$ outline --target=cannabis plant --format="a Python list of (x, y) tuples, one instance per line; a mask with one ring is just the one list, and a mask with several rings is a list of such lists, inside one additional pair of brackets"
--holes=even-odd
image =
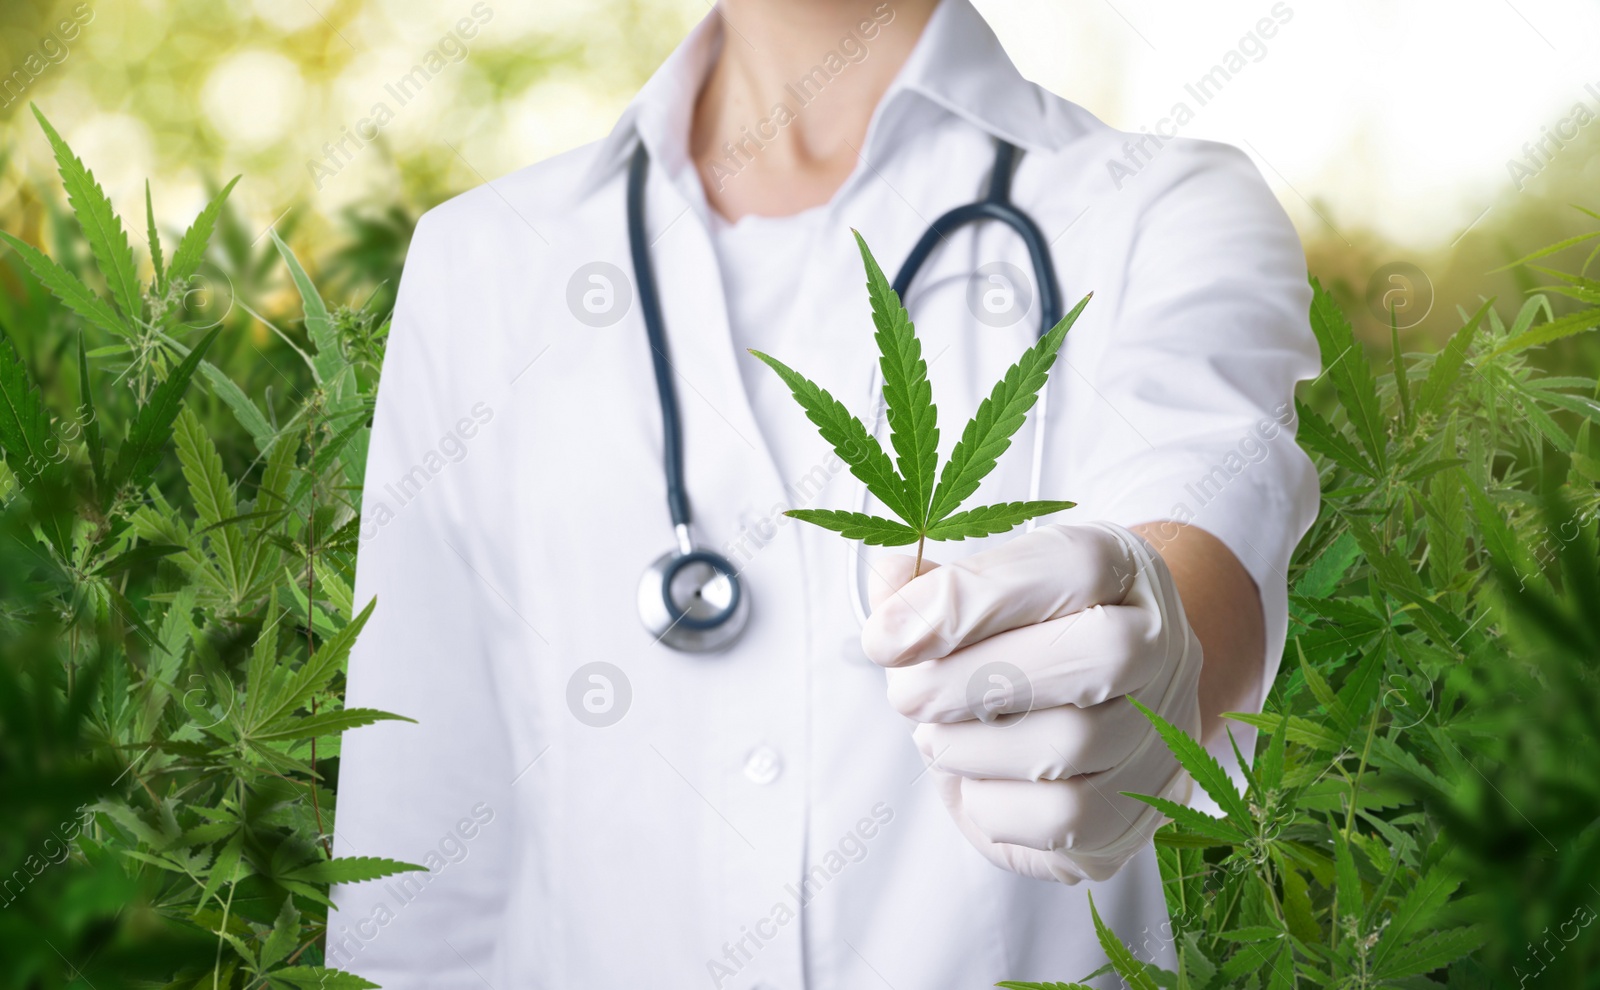
[(896, 459), (892, 464), (873, 433), (830, 393), (767, 354), (751, 351), (779, 375), (819, 432), (872, 495), (897, 516), (896, 520), (843, 510), (795, 509), (784, 514), (874, 545), (899, 546), (917, 543), (916, 573), (926, 540), (961, 540), (1004, 532), (1031, 518), (1071, 508), (1076, 503), (1064, 501), (1029, 501), (1004, 503), (957, 511), (996, 465), (1035, 402), (1066, 335), (1091, 298), (1086, 296), (1008, 370), (979, 406), (941, 472), (938, 467), (939, 429), (926, 364), (910, 317), (859, 233), (854, 233), (866, 271), (888, 423)]
[[(6, 896), (32, 917), (44, 913), (49, 869), (64, 877), (119, 875), (123, 896), (138, 896), (141, 938), (169, 941), (168, 971), (151, 985), (227, 987), (367, 987), (370, 983), (321, 965), (328, 884), (377, 878), (417, 867), (377, 858), (330, 858), (335, 797), (327, 773), (343, 730), (398, 716), (341, 706), (343, 663), (375, 603), (356, 608), (350, 583), (374, 376), (357, 374), (358, 362), (378, 360), (384, 328), (373, 316), (331, 313), (296, 257), (274, 233), (273, 242), (304, 305), (304, 342), (273, 326), (304, 363), (310, 386), (284, 408), (259, 405), (206, 358), (224, 326), (198, 336), (184, 321), (184, 305), (233, 182), (221, 189), (166, 258), (147, 193), (148, 277), (142, 274), (122, 223), (91, 173), (36, 109), (104, 292), (16, 236), (0, 234), (38, 279), (83, 325), (75, 348), (78, 407), (67, 413), (47, 409), (6, 327), (0, 347), (0, 444), (5, 456), (5, 519), (25, 554), (8, 549), (6, 575), (29, 592), (4, 614), (8, 641), (23, 632), (54, 628), (50, 641), (13, 673), (70, 734), (91, 748), (73, 810), (80, 824), (59, 841), (61, 857), (26, 858)], [(0, 923), (7, 963), (0, 985), (31, 986), (45, 970), (74, 972), (88, 960), (43, 959), (43, 946), (22, 944)], [(242, 474), (230, 475), (207, 428), (211, 402), (226, 408), (255, 452)], [(105, 393), (132, 392), (132, 414), (122, 421), (96, 412)], [(0, 714), (7, 737), (28, 738), (29, 720), (12, 707)]]
[[(1283, 664), (1263, 712), (1228, 716), (1259, 729), (1267, 741), (1240, 791), (1199, 743), (1147, 711), (1174, 754), (1223, 812), (1218, 818), (1153, 797), (1135, 795), (1173, 819), (1155, 838), (1172, 922), (1158, 931), (1112, 932), (1093, 914), (1110, 969), (1133, 988), (1466, 988), (1595, 986), (1600, 940), (1589, 926), (1600, 911), (1600, 789), (1589, 758), (1597, 743), (1600, 583), (1596, 558), (1600, 471), (1594, 434), (1600, 411), (1594, 377), (1542, 374), (1527, 360), (1532, 349), (1597, 325), (1600, 283), (1564, 274), (1557, 289), (1588, 307), (1557, 317), (1545, 295), (1534, 296), (1507, 327), (1489, 301), (1469, 316), (1438, 355), (1405, 355), (1391, 331), (1391, 374), (1378, 375), (1330, 296), (1317, 285), (1311, 318), (1324, 359), (1325, 381), (1301, 396), (1299, 438), (1320, 466), (1324, 506), (1293, 562), (1290, 633)], [(1150, 964), (1162, 949), (1177, 957), (1175, 970)], [(1009, 988), (1082, 985), (1003, 983)]]

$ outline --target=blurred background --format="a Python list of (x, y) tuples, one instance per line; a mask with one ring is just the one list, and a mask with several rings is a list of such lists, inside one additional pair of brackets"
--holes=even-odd
[[(48, 488), (17, 481), (15, 450), (0, 467), (0, 988), (365, 987), (320, 970), (325, 871), (284, 868), (316, 858), (337, 793), (338, 734), (282, 745), (268, 765), (240, 764), (219, 726), (243, 697), (244, 650), (281, 606), (293, 632), (266, 649), (288, 667), (348, 622), (364, 436), (394, 289), (417, 216), (453, 194), (603, 136), (640, 85), (710, 7), (707, 0), (0, 0), (0, 225), (100, 291), (109, 282), (71, 212), (46, 138), (28, 108), (36, 103), (104, 187), (148, 274), (146, 201), (171, 265), (129, 303), (139, 319), (86, 321), (55, 300), (13, 246), (0, 245), (0, 328), (21, 363), (0, 362), (0, 392), (32, 402), (31, 380), (72, 455)], [(1437, 987), (1423, 973), (1444, 971), (1450, 990), (1600, 986), (1600, 775), (1600, 582), (1594, 578), (1600, 499), (1600, 334), (1600, 282), (1587, 277), (1600, 206), (1600, 3), (1595, 0), (1211, 0), (974, 0), (1026, 75), (1121, 128), (1225, 140), (1249, 152), (1301, 231), (1310, 269), (1333, 293), (1369, 352), (1324, 326), (1325, 377), (1303, 389), (1302, 439), (1323, 471), (1323, 513), (1295, 559), (1292, 646), (1267, 708), (1299, 717), (1288, 748), (1299, 849), (1324, 853), (1274, 867), (1307, 908), (1294, 918), (1304, 972), (1373, 947), (1394, 909), (1415, 923), (1388, 938), (1417, 946), (1406, 973), (1362, 986)], [(118, 449), (192, 344), (217, 326), (206, 375), (186, 393), (188, 461), (162, 452), (119, 502), (100, 490), (96, 421)], [(1175, 842), (1167, 878), (1229, 877), (1188, 931), (1226, 971), (1209, 986), (1258, 986), (1252, 919), (1228, 906), (1256, 871), (1224, 868), (1238, 852)], [(202, 263), (172, 278), (180, 234), (235, 175)], [(246, 531), (262, 570), (232, 584), (212, 574)], [(1482, 332), (1439, 357), (1441, 345), (1491, 296)], [(1354, 938), (1346, 899), (1370, 895), (1368, 938)], [(353, 372), (327, 389), (306, 350)], [(1333, 831), (1362, 851), (1334, 876)], [(286, 265), (292, 247), (312, 276), (296, 291)], [(1278, 798), (1253, 793), (1251, 807), (1275, 822)], [(146, 616), (159, 650), (131, 634)], [(217, 455), (194, 470), (203, 436)], [(337, 676), (320, 702), (339, 704)], [(277, 760), (309, 759), (285, 776)]]
[[(710, 6), (703, 0), (446, 0), (94, 0), (84, 3), (0, 0), (0, 224), (30, 239), (44, 230), (56, 187), (47, 145), (26, 109), (35, 100), (93, 169), (122, 214), (139, 217), (147, 177), (159, 227), (179, 232), (227, 177), (244, 176), (231, 201), (247, 243), (275, 222), (298, 237), (335, 238), (342, 250), (316, 252), (326, 278), (387, 291), (416, 214), (459, 191), (603, 136), (638, 86)], [(1306, 3), (1302, 0), (1216, 0), (1203, 4), (1122, 0), (978, 0), (1023, 73), (1123, 129), (1152, 131), (1182, 103), (1193, 113), (1180, 132), (1235, 143), (1253, 156), (1300, 228), (1313, 269), (1350, 304), (1374, 287), (1415, 293), (1404, 336), (1438, 340), (1456, 325), (1456, 307), (1528, 287), (1484, 273), (1582, 226), (1584, 217), (1570, 209), (1600, 177), (1600, 63), (1590, 41), (1600, 35), (1600, 5), (1590, 0)], [(380, 105), (388, 108), (376, 139), (352, 156), (328, 157), (328, 147)], [(402, 103), (391, 87), (420, 63), (431, 77)], [(1233, 69), (1202, 105), (1194, 86), (1219, 64)], [(1270, 38), (1256, 28), (1264, 17), (1284, 22)], [(456, 31), (461, 19), (472, 21), (472, 38)]]

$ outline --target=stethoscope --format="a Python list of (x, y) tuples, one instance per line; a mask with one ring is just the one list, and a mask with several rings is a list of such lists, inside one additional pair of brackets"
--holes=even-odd
[[(691, 515), (683, 475), (683, 437), (662, 314), (644, 227), (644, 198), (649, 156), (641, 141), (630, 160), (626, 209), (630, 252), (639, 301), (650, 346), (663, 424), (664, 468), (668, 507), (677, 545), (653, 561), (641, 578), (637, 596), (644, 627), (660, 642), (682, 652), (712, 652), (726, 648), (739, 637), (749, 620), (749, 596), (734, 565), (722, 555), (694, 545), (691, 528)], [(1040, 338), (1062, 318), (1062, 303), (1049, 245), (1034, 220), (1010, 202), (1010, 186), (1018, 149), (1002, 139), (999, 143), (985, 198), (953, 209), (933, 221), (905, 260), (891, 286), (901, 298), (938, 243), (961, 226), (982, 220), (998, 220), (1016, 231), (1027, 247), (1039, 292)], [(1028, 499), (1037, 500), (1041, 476), (1049, 389), (1044, 389), (1037, 404)], [(849, 558), (852, 607), (863, 624), (869, 614), (861, 568), (865, 562), (858, 543)], [(872, 431), (876, 434), (881, 416), (881, 401), (875, 401)], [(877, 397), (881, 391), (875, 366), (869, 395)], [(861, 485), (858, 507), (864, 509), (868, 494)]]

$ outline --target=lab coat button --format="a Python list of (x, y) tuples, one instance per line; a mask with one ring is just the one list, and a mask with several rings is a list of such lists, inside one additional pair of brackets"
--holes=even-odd
[(782, 760), (777, 751), (768, 745), (761, 745), (751, 750), (745, 762), (744, 773), (749, 780), (758, 785), (769, 785), (778, 778), (782, 769)]

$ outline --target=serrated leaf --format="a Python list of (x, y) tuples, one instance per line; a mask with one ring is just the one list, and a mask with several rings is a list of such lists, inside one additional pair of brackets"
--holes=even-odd
[(91, 324), (112, 334), (128, 337), (132, 332), (117, 312), (75, 275), (35, 248), (5, 231), (0, 231), (0, 236), (13, 248), (44, 287), (68, 308)]
[(318, 648), (287, 681), (278, 693), (260, 706), (260, 717), (252, 723), (251, 729), (274, 724), (278, 720), (307, 704), (315, 693), (323, 688), (341, 668), (360, 631), (370, 616), (376, 604), (374, 597), (359, 614)]
[(1113, 968), (1126, 984), (1129, 990), (1160, 990), (1147, 971), (1146, 964), (1134, 957), (1123, 942), (1109, 928), (1100, 917), (1091, 892), (1088, 896), (1092, 918), (1098, 940)]
[(863, 541), (870, 545), (893, 546), (903, 546), (917, 542), (918, 536), (916, 531), (899, 522), (855, 512), (836, 510), (796, 509), (784, 512), (786, 516), (836, 532), (850, 539)]
[(224, 471), (221, 459), (211, 438), (193, 411), (186, 406), (181, 409), (174, 425), (175, 446), (198, 518), (203, 527), (213, 526), (235, 514), (236, 506), (231, 485)]
[(1453, 335), (1436, 357), (1420, 390), (1418, 405), (1421, 412), (1438, 415), (1443, 412), (1450, 396), (1459, 380), (1470, 347), (1484, 316), (1493, 304), (1493, 300), (1489, 300)]
[(1426, 974), (1472, 952), (1487, 942), (1489, 930), (1480, 926), (1470, 926), (1431, 933), (1417, 938), (1391, 956), (1386, 964), (1375, 969), (1374, 976), (1379, 979), (1394, 980), (1409, 976)]
[(1025, 421), (1048, 377), (1065, 337), (1092, 297), (1092, 293), (1086, 296), (1012, 366), (979, 405), (974, 417), (966, 426), (941, 474), (928, 515), (930, 522), (938, 523), (955, 511), (993, 469), (999, 456), (1009, 448), (1012, 438)]
[(848, 412), (845, 406), (824, 389), (802, 376), (771, 356), (752, 350), (752, 354), (773, 369), (785, 383), (821, 436), (847, 465), (852, 473), (887, 508), (909, 524), (916, 517), (906, 504), (904, 486), (887, 455), (862, 423)]
[(284, 879), (314, 884), (340, 884), (367, 881), (405, 872), (427, 871), (425, 867), (385, 858), (361, 856), (319, 861), (293, 869), (284, 874)]
[(127, 438), (119, 449), (117, 464), (112, 476), (111, 490), (118, 491), (128, 486), (142, 487), (153, 471), (171, 435), (172, 426), (181, 408), (182, 397), (203, 355), (223, 328), (219, 326), (211, 331), (156, 388), (145, 405), (139, 410)]
[(959, 541), (968, 538), (979, 538), (1008, 531), (1026, 520), (1072, 508), (1076, 503), (1068, 501), (1033, 501), (996, 504), (956, 513), (933, 525), (926, 534), (928, 539), (939, 541)]
[(162, 248), (155, 221), (149, 181), (147, 179), (145, 185), (147, 216), (147, 236), (157, 292), (165, 292), (165, 274)]
[(912, 513), (905, 521), (919, 531), (927, 528), (937, 466), (939, 434), (936, 409), (925, 363), (910, 317), (859, 233), (852, 230), (864, 264), (882, 375), (882, 388), (892, 445), (898, 456), (897, 465), (905, 493), (905, 505)]
[(1218, 819), (1190, 807), (1159, 797), (1131, 792), (1122, 792), (1126, 796), (1147, 803), (1186, 829), (1222, 844), (1237, 845), (1247, 842), (1250, 837), (1225, 819)]
[(82, 333), (78, 337), (78, 359), (80, 394), (78, 414), (82, 425), (86, 448), (90, 459), (92, 476), (97, 497), (104, 496), (105, 476), (105, 453), (97, 415), (94, 405), (91, 381)]
[(1314, 294), (1310, 321), (1321, 351), (1325, 374), (1329, 377), (1363, 448), (1381, 475), (1386, 469), (1387, 455), (1386, 451), (1387, 437), (1383, 414), (1370, 364), (1347, 319), (1330, 294), (1313, 278), (1311, 282)]
[(1300, 445), (1336, 464), (1364, 477), (1375, 479), (1379, 477), (1378, 471), (1368, 463), (1362, 453), (1335, 427), (1312, 409), (1296, 398), (1298, 425), (1296, 439)]
[(1150, 721), (1179, 762), (1195, 781), (1218, 805), (1238, 829), (1250, 827), (1254, 820), (1244, 799), (1215, 758), (1203, 747), (1184, 732), (1131, 696), (1127, 699)]
[(316, 352), (312, 357), (313, 366), (321, 383), (334, 388), (337, 395), (336, 383), (347, 366), (331, 316), (320, 294), (293, 252), (273, 229), (270, 236), (290, 271), (291, 278), (301, 298), (307, 334)]
[(141, 544), (121, 554), (101, 565), (92, 572), (95, 576), (110, 577), (141, 564), (160, 559), (166, 556), (182, 551), (184, 547), (167, 544)]
[(242, 856), (243, 832), (236, 832), (223, 847), (209, 868), (205, 885), (201, 893), (198, 903), (202, 907), (214, 896), (220, 896), (223, 885), (234, 881)]
[(225, 201), (238, 180), (237, 175), (226, 184), (201, 212), (185, 232), (173, 254), (172, 261), (167, 273), (167, 284), (181, 288), (196, 274), (203, 259), (217, 220)]
[(336, 735), (347, 730), (385, 720), (415, 722), (414, 719), (369, 708), (352, 708), (321, 712), (303, 717), (288, 717), (281, 726), (271, 726), (250, 734), (249, 739), (255, 742), (279, 742), (307, 738)]
[(107, 197), (90, 172), (73, 153), (35, 104), (30, 106), (52, 147), (69, 202), (93, 254), (100, 272), (110, 287), (114, 299), (128, 319), (136, 323), (142, 318), (142, 292), (129, 240)]
[(1342, 918), (1360, 918), (1364, 912), (1365, 897), (1352, 852), (1343, 832), (1335, 829), (1333, 833), (1335, 876), (1335, 903), (1337, 914)]
[(1537, 346), (1541, 346), (1600, 326), (1600, 309), (1588, 309), (1568, 314), (1531, 329), (1505, 342), (1489, 354), (1491, 358)]
[(1337, 752), (1344, 748), (1344, 738), (1313, 720), (1297, 716), (1287, 716), (1287, 725), (1283, 724), (1278, 717), (1263, 713), (1229, 712), (1224, 714), (1225, 718), (1251, 725), (1264, 732), (1276, 732), (1282, 725), (1287, 739), (1301, 745), (1328, 752)]
[(0, 449), (5, 453), (9, 468), (26, 489), (48, 473), (54, 461), (47, 448), (51, 432), (50, 418), (41, 396), (7, 333), (0, 329)]
[(278, 914), (271, 932), (262, 947), (258, 965), (260, 969), (266, 970), (288, 957), (298, 944), (300, 932), (300, 916), (292, 896), (286, 896)]
[(379, 985), (347, 972), (331, 968), (308, 966), (294, 966), (273, 971), (269, 975), (273, 981), (291, 986), (300, 990), (379, 990)]

